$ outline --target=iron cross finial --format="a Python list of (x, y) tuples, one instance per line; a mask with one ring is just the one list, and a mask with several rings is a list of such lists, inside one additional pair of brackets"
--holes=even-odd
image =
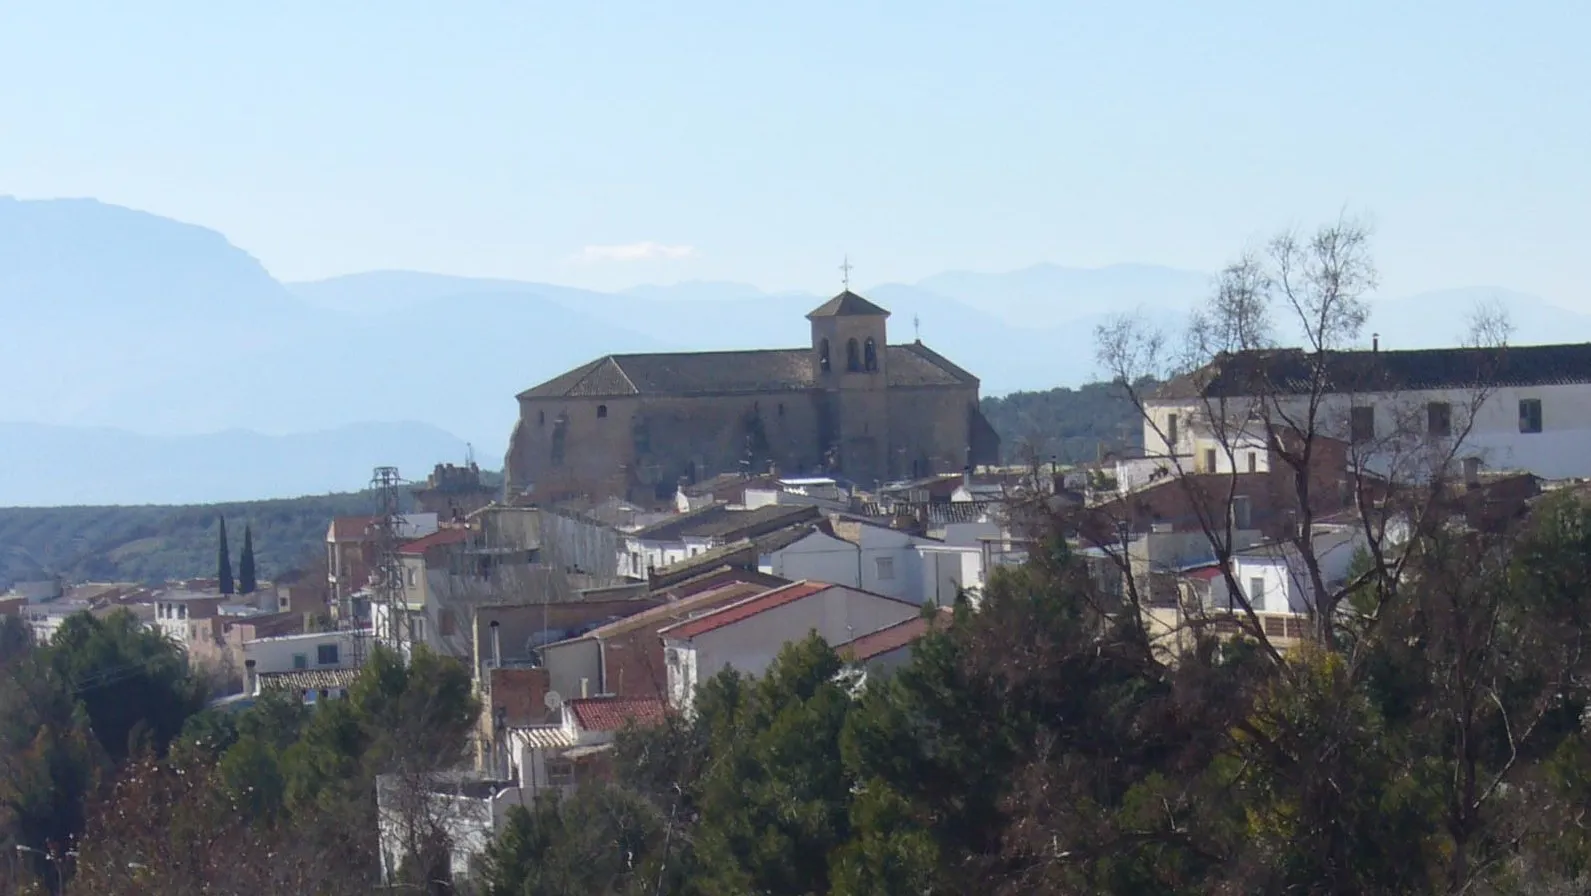
[(849, 289), (849, 275), (852, 269), (852, 266), (849, 261), (848, 254), (846, 254), (840, 268), (842, 272), (842, 283), (845, 289)]

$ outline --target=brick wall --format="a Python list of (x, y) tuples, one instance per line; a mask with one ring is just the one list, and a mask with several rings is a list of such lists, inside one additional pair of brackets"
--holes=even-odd
[(488, 725), (493, 724), (499, 710), (505, 710), (505, 721), (508, 726), (523, 726), (556, 721), (556, 714), (549, 713), (545, 705), (545, 697), (550, 688), (548, 672), (545, 668), (508, 668), (491, 669), (490, 690), (490, 701), (485, 708), (485, 719)]

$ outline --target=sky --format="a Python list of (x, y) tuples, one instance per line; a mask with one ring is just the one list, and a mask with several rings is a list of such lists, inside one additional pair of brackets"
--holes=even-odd
[(1130, 261), (1209, 271), (1278, 228), (1312, 226), (1346, 211), (1373, 221), (1384, 294), (1491, 284), (1591, 311), (1581, 260), (1591, 237), (1591, 3), (1339, 1), (1331, 4), (1158, 0), (1119, 4), (1030, 0), (763, 3), (495, 0), (251, 3), (57, 0), (0, 5), (0, 192), (25, 198), (92, 197), (216, 228), (286, 281), (386, 268), (540, 280), (597, 288), (710, 278), (821, 292), (837, 284), (847, 252), (858, 284), (915, 280), (946, 270), (1004, 271), (1042, 262), (1087, 267)]

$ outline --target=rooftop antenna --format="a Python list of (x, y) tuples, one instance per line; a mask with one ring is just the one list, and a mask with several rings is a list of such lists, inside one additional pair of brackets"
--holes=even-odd
[(847, 253), (844, 257), (840, 270), (842, 271), (842, 283), (844, 288), (849, 291), (849, 276), (852, 269)]
[(915, 314), (913, 318), (914, 335), (915, 341), (919, 343), (921, 342), (920, 333), (920, 318)]
[(473, 451), (473, 447), (472, 443), (466, 442), (466, 449), (465, 466), (468, 467), (475, 465), (475, 457)]

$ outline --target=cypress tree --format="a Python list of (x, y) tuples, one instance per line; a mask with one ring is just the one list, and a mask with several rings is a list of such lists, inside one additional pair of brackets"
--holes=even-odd
[(246, 523), (245, 532), (245, 538), (239, 563), (239, 593), (246, 595), (254, 593), (257, 589), (255, 559), (250, 525)]
[(220, 520), (218, 554), (218, 572), (219, 592), (224, 595), (230, 595), (235, 593), (225, 521), (223, 516)]

